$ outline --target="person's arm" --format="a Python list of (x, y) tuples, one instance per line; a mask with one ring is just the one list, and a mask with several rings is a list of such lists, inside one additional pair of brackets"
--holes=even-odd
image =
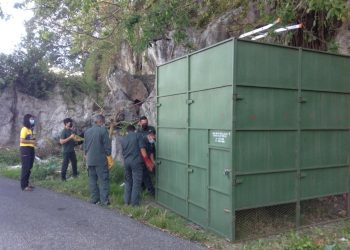
[(149, 171), (153, 171), (154, 166), (154, 162), (149, 158), (147, 152), (145, 148), (141, 148), (140, 151), (143, 159), (146, 166)]
[(70, 137), (64, 138), (66, 136), (62, 134), (60, 140), (60, 144), (62, 145), (73, 139), (74, 139), (75, 134), (73, 133), (69, 136)]
[(60, 139), (60, 144), (62, 145), (66, 143), (72, 139), (74, 138), (74, 134), (72, 134), (72, 135), (65, 139)]
[(105, 131), (102, 136), (103, 145), (106, 156), (110, 156), (111, 154), (111, 141), (109, 137), (109, 135), (107, 129), (105, 129)]
[[(150, 149), (149, 156), (153, 163), (154, 165), (155, 163), (155, 144), (153, 143), (154, 144), (150, 144)], [(155, 138), (154, 139), (155, 141)]]
[(154, 164), (149, 157), (146, 150), (146, 145), (145, 140), (140, 134), (138, 137), (138, 142), (141, 154), (142, 157), (146, 166), (149, 171), (153, 171), (154, 167)]
[(84, 156), (86, 157), (88, 149), (88, 144), (87, 146), (88, 141), (85, 139), (87, 139), (86, 132), (85, 130), (84, 135), (84, 139), (83, 146)]
[(20, 143), (29, 144), (36, 145), (36, 141), (34, 140), (28, 140), (20, 138)]
[(154, 164), (155, 164), (155, 160), (154, 155), (152, 152), (150, 155), (150, 158), (153, 163)]

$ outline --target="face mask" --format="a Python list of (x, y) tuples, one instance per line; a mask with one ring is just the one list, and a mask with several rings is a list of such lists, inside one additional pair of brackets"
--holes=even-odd
[(156, 142), (152, 139), (150, 139), (149, 142), (150, 144), (154, 144)]
[(140, 126), (144, 129), (147, 129), (148, 125), (149, 124), (143, 124)]
[(30, 119), (30, 121), (29, 119), (30, 125), (34, 126), (35, 124), (35, 120), (34, 119)]

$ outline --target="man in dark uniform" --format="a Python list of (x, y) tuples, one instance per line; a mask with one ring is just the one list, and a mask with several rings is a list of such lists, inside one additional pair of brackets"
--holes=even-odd
[(97, 115), (95, 118), (95, 123), (92, 127), (85, 131), (84, 138), (84, 150), (88, 167), (89, 179), (89, 187), (91, 195), (91, 201), (89, 202), (96, 204), (100, 203), (103, 205), (109, 205), (109, 173), (107, 163), (107, 156), (111, 156), (111, 142), (107, 130), (104, 126), (105, 122), (105, 118), (101, 115)]
[(125, 172), (125, 179), (124, 200), (125, 204), (134, 206), (140, 204), (139, 197), (140, 193), (143, 174), (143, 169), (145, 164), (149, 167), (154, 167), (152, 161), (148, 157), (146, 149), (145, 141), (140, 133), (135, 133), (136, 128), (132, 125), (127, 126), (127, 135), (121, 139), (122, 153), (124, 158)]
[(154, 127), (149, 125), (148, 122), (148, 120), (146, 116), (142, 116), (141, 118), (140, 116), (139, 125), (138, 132), (141, 132), (145, 137), (149, 131), (152, 131), (155, 135), (156, 133), (156, 131)]
[[(148, 120), (146, 116), (142, 116), (139, 121), (139, 126), (138, 131), (142, 136), (145, 142), (146, 146), (147, 153), (152, 161), (154, 162), (155, 152), (155, 147), (154, 143), (150, 143), (150, 140), (147, 138), (153, 134), (153, 139), (155, 139), (156, 131), (154, 127), (149, 125), (148, 124)], [(155, 191), (151, 178), (150, 174), (150, 170), (147, 168), (145, 164), (144, 163), (143, 170), (143, 183), (146, 188), (151, 195), (151, 196), (155, 196)]]
[(71, 118), (67, 118), (63, 120), (64, 126), (64, 128), (61, 133), (60, 139), (60, 143), (62, 146), (63, 161), (61, 171), (61, 179), (62, 181), (66, 181), (66, 174), (68, 166), (70, 160), (72, 167), (72, 176), (73, 178), (77, 177), (78, 174), (77, 169), (77, 160), (74, 148), (76, 145), (75, 139), (75, 134), (72, 129), (73, 127), (73, 121)]

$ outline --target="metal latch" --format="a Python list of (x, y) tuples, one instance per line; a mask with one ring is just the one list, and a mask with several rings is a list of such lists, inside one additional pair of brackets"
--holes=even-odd
[(235, 178), (234, 180), (234, 184), (237, 185), (244, 183), (243, 182), (243, 180), (239, 178)]
[(160, 159), (159, 161), (158, 159), (156, 162), (157, 165), (160, 165), (161, 163)]
[(156, 103), (156, 106), (159, 107), (161, 106), (161, 103)]
[(300, 96), (299, 98), (299, 102), (302, 103), (306, 103), (307, 101), (304, 97)]
[(190, 99), (186, 100), (186, 103), (189, 104), (193, 104), (194, 102), (194, 100)]
[(238, 101), (245, 99), (240, 95), (238, 94), (235, 94), (233, 95), (235, 100)]
[(229, 176), (231, 171), (230, 169), (224, 169), (224, 175)]
[(188, 169), (187, 172), (189, 173), (193, 173), (194, 170), (192, 169)]
[(299, 178), (304, 178), (308, 175), (305, 173), (304, 173), (301, 172), (299, 176)]

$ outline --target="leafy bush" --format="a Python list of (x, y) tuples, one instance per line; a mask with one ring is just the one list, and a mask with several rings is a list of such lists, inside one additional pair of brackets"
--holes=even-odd
[(31, 178), (36, 181), (44, 180), (50, 178), (52, 179), (53, 178), (56, 176), (58, 176), (57, 171), (60, 167), (60, 163), (58, 159), (56, 158), (50, 158), (46, 160), (41, 162), (37, 162), (34, 166), (32, 171)]
[(291, 241), (287, 249), (292, 250), (300, 250), (315, 249), (319, 248), (317, 246), (309, 236), (300, 236), (296, 233), (292, 233), (291, 236)]
[(19, 150), (14, 148), (0, 148), (0, 166), (14, 166), (20, 164), (21, 161), (20, 158)]
[(110, 182), (114, 182), (115, 183), (120, 184), (124, 182), (124, 169), (119, 163), (115, 162), (114, 165), (114, 166), (110, 172)]
[(272, 1), (258, 1), (258, 6), (261, 15), (260, 22), (263, 24), (268, 23), (280, 17), (284, 25), (295, 23), (303, 23), (304, 27), (303, 29), (292, 33), (288, 32), (279, 34), (278, 37), (273, 40), (273, 42), (321, 50), (327, 50), (335, 53), (336, 46), (332, 40), (336, 31), (340, 26), (342, 22), (350, 17), (350, 8), (344, 0), (304, 0), (300, 1), (290, 0), (276, 0)]

